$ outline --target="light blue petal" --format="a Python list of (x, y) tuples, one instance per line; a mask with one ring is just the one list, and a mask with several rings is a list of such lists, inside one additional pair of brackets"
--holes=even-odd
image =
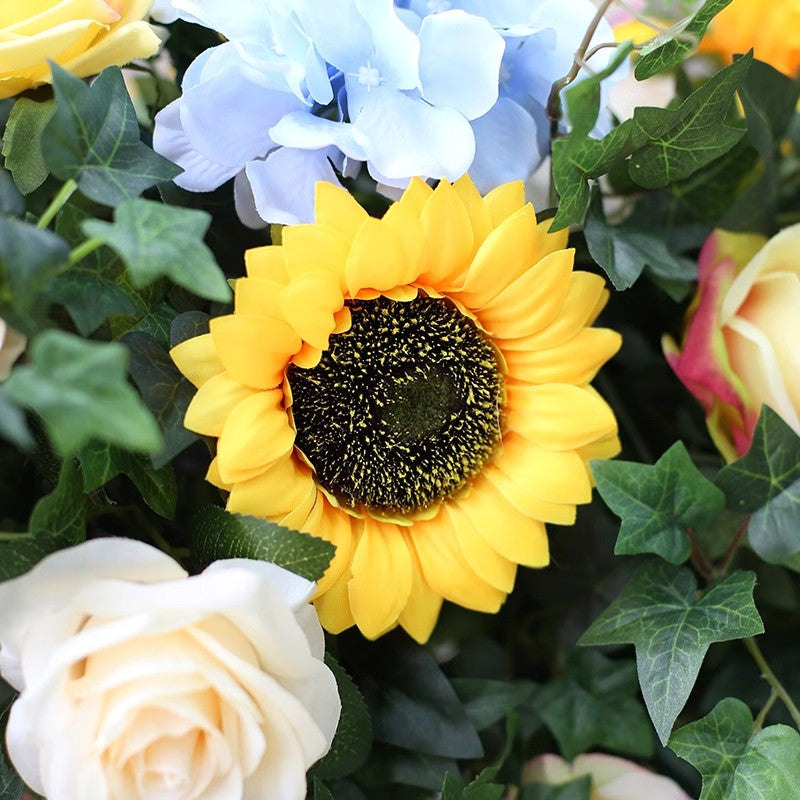
[(181, 109), (181, 121), (186, 135), (193, 146), (205, 157), (224, 165), (241, 168), (246, 162), (266, 154), (274, 145), (267, 132), (283, 115), (304, 107), (301, 101), (288, 92), (275, 91), (253, 82), (242, 70), (228, 69), (184, 93)]
[(203, 156), (194, 148), (185, 134), (180, 119), (180, 108), (182, 100), (178, 98), (156, 114), (153, 138), (153, 147), (157, 152), (183, 168), (184, 172), (173, 180), (177, 185), (190, 191), (202, 192), (214, 190), (235, 175), (242, 167), (223, 165), (215, 162)]
[(359, 66), (365, 65), (367, 61), (373, 54), (372, 34), (365, 20), (357, 10), (355, 0), (294, 0), (295, 9), (303, 29), (309, 37), (324, 60), (339, 70), (346, 72), (357, 73)]
[(416, 175), (455, 180), (465, 173), (473, 159), (475, 145), (473, 132), (468, 121), (460, 114), (452, 109), (433, 107), (421, 100), (415, 100), (399, 92), (380, 87), (372, 91), (368, 102), (353, 123), (355, 139), (363, 147), (369, 161), (381, 174), (393, 179), (409, 177)]
[(289, 148), (279, 148), (271, 153), (266, 159), (249, 163), (246, 168), (246, 175), (249, 181), (259, 216), (267, 222), (287, 224), (314, 222), (314, 190), (317, 181), (326, 181), (341, 186), (328, 160), (329, 150), (312, 151)]
[(369, 62), (379, 70), (381, 82), (392, 87), (407, 90), (419, 88), (419, 76), (418, 67), (420, 51), (420, 43), (417, 37), (398, 16), (394, 8), (392, 0), (356, 0), (356, 7), (368, 25), (372, 35), (373, 55)]
[(548, 123), (543, 110), (539, 109), (539, 119), (535, 121), (526, 110), (509, 98), (500, 98), (495, 106), (484, 116), (472, 121), (476, 142), (476, 153), (469, 172), (479, 192), (485, 193), (505, 182), (516, 180), (526, 180), (539, 164), (546, 152), (548, 138), (546, 134)]
[(354, 139), (353, 126), (349, 123), (339, 122), (314, 116), (304, 112), (294, 112), (284, 116), (280, 121), (269, 130), (270, 138), (278, 144), (286, 147), (310, 150), (316, 150), (329, 146), (334, 146), (348, 157), (362, 161), (366, 159), (366, 154), (361, 146)]
[(482, 18), (454, 10), (426, 17), (422, 23), (419, 36), (421, 46), (420, 63), (423, 97), (433, 105), (453, 107), (469, 120), (486, 113), (497, 101), (500, 66), (505, 47), (502, 37)]
[(265, 227), (269, 224), (260, 217), (256, 208), (253, 193), (245, 169), (237, 174), (234, 180), (234, 203), (236, 212), (239, 219), (246, 227), (257, 230)]
[(272, 34), (271, 14), (264, 0), (235, 0), (235, 9), (232, 9), (230, 4), (216, 0), (173, 0), (174, 7), (179, 11), (181, 18), (204, 26), (220, 33), (227, 39), (244, 41), (261, 40), (270, 43)]

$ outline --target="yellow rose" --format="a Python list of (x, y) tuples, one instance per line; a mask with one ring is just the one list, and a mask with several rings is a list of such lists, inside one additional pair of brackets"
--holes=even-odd
[(26, 574), (0, 584), (0, 675), (20, 693), (11, 708), (6, 734), (7, 753), (27, 785), (50, 800), (234, 799), (302, 800), (306, 795), (306, 770), (329, 750), (339, 718), (340, 704), (335, 678), (323, 661), (324, 639), (314, 608), (308, 602), (316, 584), (269, 563), (236, 559), (217, 561), (199, 575), (189, 576), (172, 558), (142, 542), (119, 538), (95, 539), (48, 556)]
[(161, 42), (151, 27), (145, 20), (153, 0), (1, 0), (0, 5), (0, 99), (10, 97), (22, 91), (51, 81), (48, 58), (79, 77), (96, 74), (109, 65), (123, 65), (136, 58), (150, 56), (158, 50)]

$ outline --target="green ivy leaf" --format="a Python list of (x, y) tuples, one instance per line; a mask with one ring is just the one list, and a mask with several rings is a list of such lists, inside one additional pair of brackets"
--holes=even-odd
[(25, 572), (46, 556), (55, 551), (79, 543), (85, 539), (87, 500), (84, 492), (78, 467), (73, 459), (69, 458), (64, 462), (57, 482), (52, 492), (39, 500), (32, 511), (26, 533), (6, 534), (0, 545), (0, 580), (8, 580)]
[(752, 715), (748, 707), (738, 699), (725, 698), (703, 719), (680, 728), (670, 738), (669, 745), (677, 755), (694, 765), (703, 777), (702, 792), (699, 800), (795, 800), (800, 782), (800, 735), (795, 729), (785, 725), (772, 725), (754, 733)]
[(649, 719), (636, 695), (638, 688), (635, 665), (630, 661), (612, 661), (596, 651), (578, 651), (571, 655), (567, 664), (564, 677), (554, 679), (541, 687), (532, 705), (558, 742), (562, 755), (570, 760), (596, 746), (613, 751), (641, 757), (650, 756), (654, 750)]
[(230, 513), (216, 506), (206, 506), (195, 516), (192, 544), (193, 559), (199, 564), (204, 565), (219, 559), (230, 558), (247, 558), (272, 562), (309, 580), (315, 581), (321, 579), (335, 552), (335, 546), (321, 538), (289, 529), (267, 520), (251, 516)]
[(592, 624), (578, 642), (582, 645), (629, 643), (635, 644), (639, 679), (646, 705), (661, 742), (666, 744), (674, 722), (688, 698), (710, 644), (763, 633), (763, 624), (753, 601), (755, 574), (751, 572), (732, 572), (712, 585), (698, 600), (696, 578), (690, 570), (660, 562), (647, 564), (635, 575), (608, 609)]
[(384, 661), (371, 677), (376, 681), (373, 690), (377, 698), (372, 710), (374, 740), (428, 755), (456, 758), (478, 758), (484, 753), (481, 742), (451, 684), (429, 652), (421, 648), (408, 647), (384, 651)]
[(153, 458), (154, 467), (161, 468), (197, 439), (197, 435), (185, 428), (183, 422), (186, 410), (195, 392), (194, 388), (181, 374), (160, 344), (145, 332), (135, 331), (124, 335), (121, 340), (128, 348), (131, 355), (129, 371), (141, 394), (145, 404), (155, 416), (163, 436), (163, 447)]
[(736, 90), (746, 75), (752, 61), (752, 52), (721, 71), (684, 101), (677, 109), (639, 107), (634, 111), (633, 124), (647, 143), (633, 154), (629, 164), (629, 174), (636, 183), (645, 188), (659, 188), (685, 178), (730, 150), (744, 136), (745, 130), (726, 125), (724, 121)]
[(16, 367), (4, 385), (9, 397), (20, 405), (36, 411), (44, 420), (48, 434), (61, 455), (73, 453), (93, 438), (129, 449), (144, 452), (158, 451), (163, 446), (157, 425), (126, 378), (127, 350), (120, 344), (88, 341), (61, 331), (51, 330), (42, 333), (35, 338), (28, 349), (30, 364)]
[(533, 783), (525, 784), (521, 789), (519, 800), (591, 800), (592, 780), (591, 776), (585, 775), (567, 783), (558, 785), (552, 785), (540, 783)]
[(697, 271), (696, 261), (677, 255), (674, 249), (669, 247), (661, 232), (629, 222), (613, 225), (606, 223), (600, 192), (596, 189), (593, 193), (584, 227), (587, 246), (592, 257), (605, 271), (617, 291), (630, 288), (648, 266), (660, 277), (685, 283), (696, 279)]
[(134, 198), (121, 203), (115, 211), (113, 224), (93, 219), (85, 221), (82, 227), (88, 236), (101, 239), (117, 252), (127, 266), (133, 287), (141, 288), (164, 276), (201, 297), (224, 302), (230, 300), (231, 291), (211, 252), (202, 241), (212, 217), (204, 211), (168, 206), (160, 202)]
[(770, 563), (782, 563), (800, 551), (800, 438), (786, 422), (768, 406), (762, 407), (749, 450), (742, 458), (724, 467), (714, 481), (726, 495), (729, 509), (752, 514), (748, 529), (749, 544), (761, 558)]
[(593, 461), (591, 467), (600, 495), (611, 510), (621, 518), (621, 526), (614, 553), (618, 555), (653, 553), (674, 564), (684, 563), (689, 557), (691, 549), (687, 530), (710, 521), (719, 515), (725, 507), (725, 495), (695, 467), (682, 442), (677, 442), (668, 449), (654, 465), (622, 461)]
[(334, 800), (334, 797), (326, 785), (316, 778), (313, 782), (313, 800)]
[(636, 66), (634, 74), (637, 80), (643, 80), (660, 72), (667, 70), (685, 60), (695, 49), (705, 33), (713, 17), (729, 4), (732, 0), (706, 0), (700, 8), (680, 25), (675, 26), (653, 42), (643, 53)]
[(332, 671), (336, 679), (342, 706), (340, 719), (330, 751), (312, 767), (312, 774), (316, 777), (328, 780), (343, 777), (353, 772), (364, 764), (369, 756), (372, 742), (372, 728), (368, 709), (360, 692), (347, 673), (332, 656), (326, 653), (325, 662)]
[(175, 347), (184, 341), (209, 332), (209, 315), (201, 311), (193, 310), (182, 313), (174, 318), (170, 327), (170, 335), (169, 340), (170, 348)]
[(469, 718), (478, 731), (482, 731), (505, 717), (522, 704), (534, 706), (537, 693), (537, 685), (528, 681), (509, 681), (474, 678), (453, 678), (452, 684), (463, 704)]
[(56, 275), (66, 264), (69, 252), (67, 244), (57, 235), (49, 231), (39, 230), (34, 226), (13, 218), (0, 217), (0, 317), (26, 335), (30, 335), (36, 331), (35, 318), (44, 316), (47, 309), (46, 292)]
[[(123, 270), (122, 265), (114, 252), (108, 248), (101, 247), (57, 275), (50, 288), (49, 295), (51, 302), (63, 305), (68, 311), (80, 333), (84, 336), (91, 334), (112, 314), (131, 314), (134, 310), (134, 304), (120, 284), (118, 279)], [(74, 246), (80, 244), (84, 239), (80, 226), (83, 221), (89, 218), (85, 212), (71, 204), (67, 204), (57, 216), (55, 228), (57, 234)]]
[(180, 173), (180, 169), (141, 142), (138, 122), (119, 67), (109, 67), (90, 85), (51, 62), (52, 79), (56, 100), (56, 111), (42, 134), (41, 145), (46, 165), (52, 173), (62, 180), (75, 179), (84, 195), (97, 202), (114, 206), (158, 183), (170, 180)]
[(24, 195), (28, 195), (43, 184), (49, 173), (42, 153), (41, 140), (43, 132), (54, 114), (56, 106), (54, 99), (39, 102), (23, 97), (16, 101), (9, 117), (3, 137), (2, 153), (5, 159), (5, 165), (11, 174), (18, 189)]
[(24, 414), (17, 405), (13, 403), (0, 386), (0, 437), (14, 444), (22, 450), (29, 450), (33, 448), (34, 442), (26, 421)]
[(25, 213), (25, 203), (23, 198), (14, 184), (11, 176), (8, 171), (0, 167), (0, 214), (17, 217), (22, 217)]
[(505, 785), (483, 782), (479, 776), (471, 783), (464, 786), (461, 778), (451, 773), (446, 773), (441, 790), (441, 800), (500, 800), (505, 793)]
[(174, 519), (177, 501), (177, 485), (174, 472), (170, 464), (155, 470), (149, 457), (117, 448), (98, 442), (90, 442), (77, 453), (83, 472), (83, 483), (85, 492), (93, 492), (120, 474), (126, 475), (136, 487), (149, 507), (158, 514), (168, 519)]

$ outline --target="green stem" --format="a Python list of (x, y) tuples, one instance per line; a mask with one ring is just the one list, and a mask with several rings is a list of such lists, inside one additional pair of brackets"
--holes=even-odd
[(96, 237), (87, 240), (73, 249), (69, 255), (69, 264), (73, 265), (81, 260), (102, 246), (105, 242), (102, 238)]
[(800, 712), (790, 696), (769, 665), (755, 640), (751, 637), (747, 637), (742, 640), (746, 648), (754, 660), (761, 671), (763, 677), (769, 683), (773, 690), (785, 705), (796, 727), (800, 730)]
[(691, 562), (707, 583), (713, 583), (715, 578), (713, 569), (697, 539), (693, 530), (690, 527), (687, 532), (691, 547)]
[(37, 223), (37, 227), (41, 229), (45, 229), (77, 189), (78, 185), (74, 179), (68, 179), (58, 192), (42, 215)]
[(759, 732), (762, 728), (767, 715), (778, 698), (779, 694), (775, 688), (772, 688), (770, 695), (768, 699), (760, 711), (753, 724), (752, 733), (754, 735)]
[(721, 564), (716, 571), (716, 575), (720, 577), (724, 576), (729, 569), (736, 552), (748, 528), (750, 517), (748, 516), (743, 522), (732, 539), (722, 558)]

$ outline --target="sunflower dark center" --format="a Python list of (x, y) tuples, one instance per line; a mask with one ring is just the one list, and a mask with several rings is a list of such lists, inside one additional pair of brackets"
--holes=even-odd
[(453, 495), (481, 469), (499, 442), (503, 384), (495, 350), (478, 328), (449, 301), (421, 295), (408, 303), (386, 299), (348, 301), (352, 317), (350, 330), (333, 336), (317, 367), (306, 369), (292, 366), (288, 373), (297, 446), (315, 469), (319, 483), (346, 506), (391, 515), (418, 511)]

